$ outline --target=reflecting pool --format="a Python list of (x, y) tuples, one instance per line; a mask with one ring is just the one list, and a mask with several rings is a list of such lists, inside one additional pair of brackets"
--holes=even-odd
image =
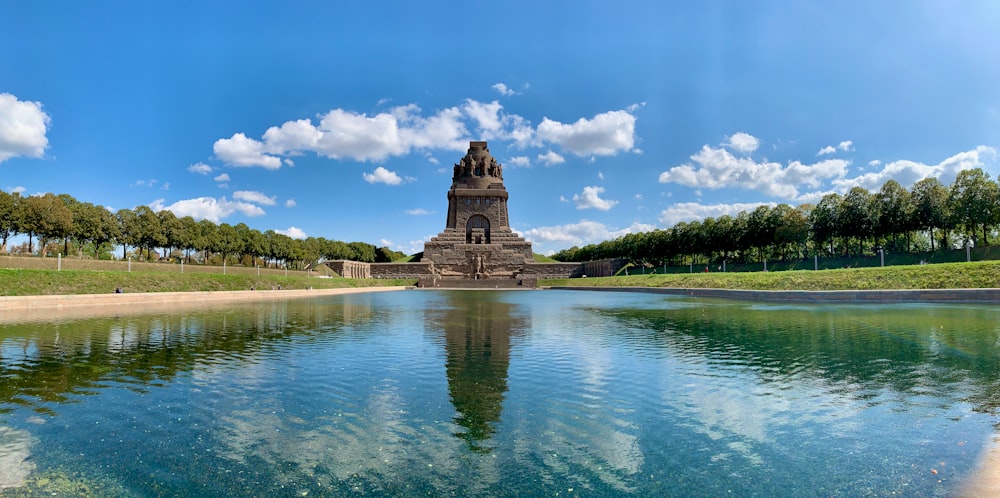
[(202, 496), (443, 496), (725, 496), (951, 496), (958, 492), (1000, 424), (1000, 309), (971, 305), (784, 305), (704, 300), (662, 295), (576, 291), (401, 291), (262, 303), (170, 313), (0, 324), (0, 495)]

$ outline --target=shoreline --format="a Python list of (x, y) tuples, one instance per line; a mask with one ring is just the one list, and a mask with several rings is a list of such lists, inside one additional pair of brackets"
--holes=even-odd
[(0, 296), (0, 323), (9, 323), (41, 321), (169, 311), (247, 303), (373, 292), (383, 292), (405, 290), (405, 286), (385, 287), (355, 287), (328, 289), (311, 289), (223, 291), (125, 293), (62, 295), (14, 296)]
[(676, 295), (701, 298), (715, 298), (746, 301), (804, 303), (841, 303), (846, 304), (913, 303), (989, 304), (1000, 303), (1000, 288), (979, 288), (871, 290), (761, 290), (705, 288), (631, 287), (603, 286), (553, 286), (545, 288), (556, 290), (589, 290), (607, 292), (634, 292)]

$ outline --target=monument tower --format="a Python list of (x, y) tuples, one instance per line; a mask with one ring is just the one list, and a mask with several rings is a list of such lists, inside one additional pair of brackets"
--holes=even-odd
[(492, 157), (485, 141), (472, 141), (466, 154), (454, 167), (451, 189), (447, 193), (448, 207), (445, 231), (425, 243), (423, 261), (430, 262), (434, 276), (446, 279), (511, 279), (519, 277), (526, 264), (533, 262), (532, 245), (510, 229), (507, 208), (508, 194), (503, 183), (502, 166)]

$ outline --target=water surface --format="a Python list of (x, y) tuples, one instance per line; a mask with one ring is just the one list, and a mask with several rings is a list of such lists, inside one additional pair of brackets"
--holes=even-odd
[(782, 305), (703, 300), (674, 296), (572, 291), (409, 291), (338, 296), (177, 313), (0, 325), (0, 482), (5, 496), (58, 493), (127, 496), (519, 495), (640, 496), (950, 496), (957, 492), (1000, 422), (1000, 311), (984, 305)]

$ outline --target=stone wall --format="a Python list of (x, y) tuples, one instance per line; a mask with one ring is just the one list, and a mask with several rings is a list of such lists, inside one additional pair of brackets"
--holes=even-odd
[(393, 278), (418, 279), (432, 276), (432, 272), (430, 264), (426, 262), (411, 262), (409, 263), (376, 263), (370, 264), (370, 272), (371, 278)]
[[(612, 276), (628, 262), (623, 259), (610, 259), (581, 263), (547, 263), (531, 262), (514, 265), (512, 261), (506, 261), (498, 257), (504, 263), (498, 266), (492, 259), (490, 263), (496, 268), (505, 264), (510, 264), (514, 271), (495, 272), (489, 279), (528, 279), (532, 280), (547, 279)], [(468, 278), (460, 274), (453, 275), (440, 273), (440, 266), (449, 267), (445, 265), (433, 265), (429, 262), (401, 263), (367, 263), (352, 261), (338, 260), (324, 263), (339, 275), (345, 278), (390, 278), (417, 279), (432, 278), (443, 279)], [(492, 253), (490, 257), (497, 257), (498, 253)]]
[(582, 263), (582, 275), (578, 276), (600, 277), (613, 276), (622, 268), (627, 264), (628, 260), (620, 258), (606, 259)]
[(347, 278), (358, 278), (356, 279), (372, 278), (371, 268), (371, 264), (367, 263), (347, 260), (333, 260), (325, 263), (330, 269), (342, 277)]
[(525, 278), (539, 279), (558, 278), (574, 278), (582, 276), (583, 272), (583, 265), (579, 263), (528, 263), (523, 266), (521, 275)]

